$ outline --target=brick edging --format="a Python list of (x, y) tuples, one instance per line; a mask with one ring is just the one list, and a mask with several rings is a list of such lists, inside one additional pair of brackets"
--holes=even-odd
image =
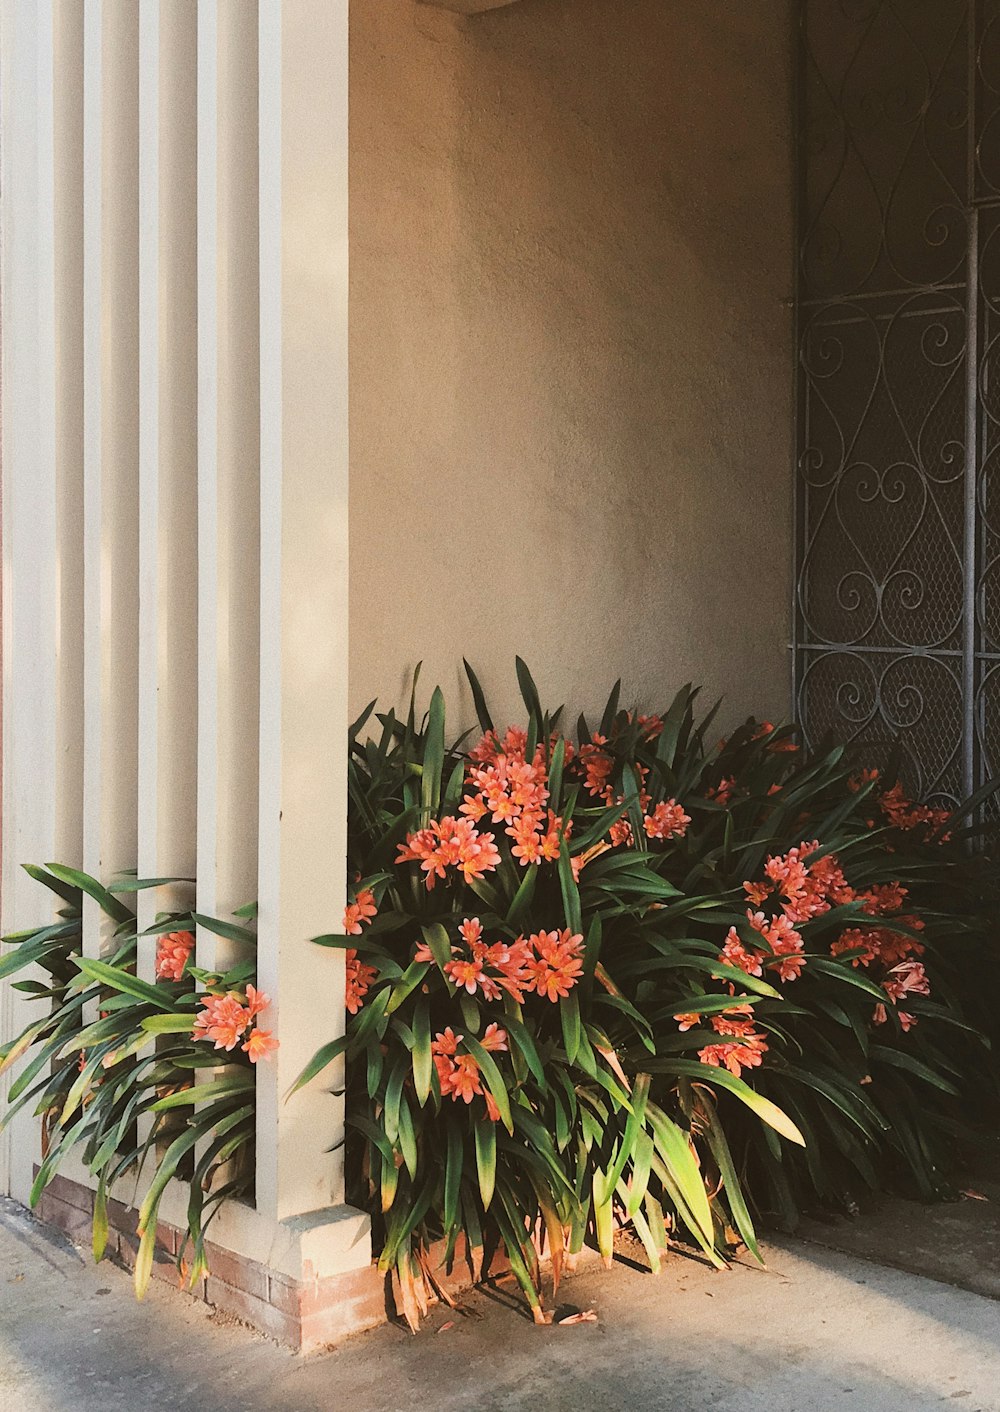
[[(245, 1323), (278, 1342), (303, 1353), (326, 1348), (351, 1335), (385, 1322), (397, 1312), (390, 1282), (374, 1265), (321, 1280), (300, 1281), (206, 1241), (209, 1274), (192, 1288), (181, 1282), (175, 1262), (184, 1234), (171, 1224), (158, 1223), (151, 1278), (169, 1285)], [(55, 1174), (50, 1180), (35, 1206), (36, 1217), (62, 1230), (74, 1243), (89, 1250), (92, 1243), (93, 1192), (82, 1184)], [(106, 1257), (131, 1270), (140, 1243), (136, 1231), (139, 1212), (113, 1199), (108, 1201), (109, 1232)], [(474, 1281), (460, 1240), (451, 1276), (435, 1269), (435, 1276), (451, 1295), (470, 1287)], [(497, 1254), (490, 1264), (489, 1275), (496, 1275), (508, 1269), (506, 1258)], [(442, 1242), (432, 1250), (432, 1267), (444, 1257)]]

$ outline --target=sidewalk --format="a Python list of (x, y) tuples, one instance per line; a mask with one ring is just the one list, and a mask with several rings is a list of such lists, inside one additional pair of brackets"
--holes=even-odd
[(619, 1263), (610, 1274), (591, 1268), (568, 1282), (560, 1293), (565, 1303), (598, 1310), (599, 1322), (536, 1329), (504, 1293), (477, 1292), (467, 1300), (468, 1316), (434, 1310), (421, 1337), (388, 1325), (354, 1339), (327, 1355), (301, 1360), (170, 1289), (153, 1285), (143, 1306), (135, 1303), (128, 1275), (106, 1264), (101, 1267), (8, 1201), (0, 1206), (0, 1407), (5, 1412), (350, 1412), (521, 1412), (659, 1412), (916, 1412), (953, 1407), (964, 1412), (1000, 1412), (1000, 1304), (982, 1296), (816, 1246), (787, 1240), (770, 1245), (768, 1272), (741, 1266), (720, 1274), (678, 1256), (657, 1280)]

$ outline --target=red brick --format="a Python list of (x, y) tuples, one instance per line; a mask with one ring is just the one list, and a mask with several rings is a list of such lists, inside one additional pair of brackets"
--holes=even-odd
[(210, 1242), (206, 1242), (206, 1254), (209, 1276), (264, 1301), (268, 1301), (268, 1273), (267, 1268), (252, 1260), (232, 1253)]
[(302, 1284), (275, 1272), (270, 1272), (268, 1284), (268, 1302), (297, 1319), (301, 1314), (301, 1300)]
[(362, 1269), (345, 1273), (322, 1280), (303, 1282), (300, 1288), (300, 1311), (303, 1320), (331, 1311), (341, 1305), (356, 1303), (360, 1306), (373, 1305), (379, 1307), (385, 1317), (385, 1278), (373, 1265)]
[(300, 1325), (297, 1319), (263, 1300), (209, 1276), (205, 1283), (205, 1299), (209, 1305), (247, 1324), (275, 1340), (295, 1348), (300, 1347)]
[[(90, 1188), (55, 1173), (47, 1183), (46, 1191), (57, 1197), (68, 1205), (75, 1207), (80, 1210), (90, 1213), (93, 1207), (93, 1193)], [(38, 1167), (35, 1171), (37, 1176)]]
[(66, 1203), (51, 1193), (44, 1191), (36, 1207), (36, 1213), (40, 1219), (59, 1228), (78, 1246), (89, 1247), (92, 1242), (92, 1218), (89, 1213)]
[(376, 1295), (370, 1288), (367, 1293), (359, 1292), (352, 1297), (346, 1295), (323, 1310), (304, 1316), (299, 1327), (299, 1347), (302, 1352), (314, 1352), (339, 1342), (351, 1335), (385, 1322), (386, 1312), (382, 1283), (379, 1279)]
[(137, 1209), (125, 1205), (121, 1202), (112, 1198), (107, 1201), (107, 1210), (109, 1225), (112, 1229), (119, 1231), (126, 1235), (131, 1236), (135, 1234), (138, 1218)]

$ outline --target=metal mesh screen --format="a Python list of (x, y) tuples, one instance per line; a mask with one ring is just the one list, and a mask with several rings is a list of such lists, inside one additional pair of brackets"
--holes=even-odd
[(798, 712), (812, 741), (831, 728), (874, 764), (900, 739), (910, 788), (922, 797), (956, 801), (1000, 762), (1000, 0), (803, 0), (800, 6), (797, 555), (795, 666)]

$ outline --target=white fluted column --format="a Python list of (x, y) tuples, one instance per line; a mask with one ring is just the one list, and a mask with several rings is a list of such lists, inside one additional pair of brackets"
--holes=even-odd
[[(57, 498), (55, 426), (53, 11), (51, 0), (2, 0), (0, 7), (0, 132), (3, 187), (0, 333), (2, 337), (3, 684), (3, 837), (2, 930), (45, 924), (53, 916), (52, 900), (19, 869), (22, 861), (48, 861), (55, 842), (57, 706), (57, 594), (56, 590)], [(37, 1126), (27, 1113), (0, 1137), (0, 1189), (24, 1200), (39, 1151)], [(30, 1004), (4, 983), (0, 987), (0, 1033), (11, 1034), (31, 1017)], [(0, 1100), (10, 1077), (0, 1078)]]
[(281, 1049), (258, 1078), (258, 1208), (280, 1220), (344, 1201), (340, 1161), (328, 1151), (343, 1134), (342, 1102), (329, 1094), (329, 1077), (285, 1103), (283, 1095), (318, 1046), (343, 1031), (343, 954), (309, 946), (309, 937), (339, 927), (344, 901), (346, 834), (348, 447), (347, 360), (348, 236), (348, 3), (336, 0), (320, 7), (305, 0), (261, 0), (259, 11), (260, 152), (261, 714), (260, 761), (259, 982), (274, 998)]

